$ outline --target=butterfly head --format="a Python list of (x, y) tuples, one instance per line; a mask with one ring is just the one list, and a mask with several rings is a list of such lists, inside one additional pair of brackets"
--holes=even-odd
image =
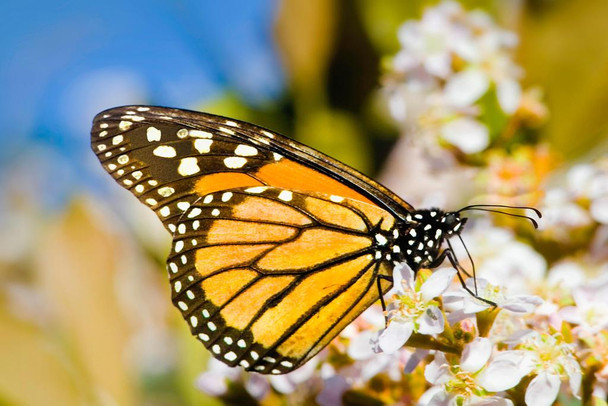
[(467, 221), (467, 217), (461, 217), (459, 212), (445, 212), (440, 220), (440, 226), (446, 236), (459, 235)]
[(402, 236), (398, 242), (402, 249), (403, 258), (413, 270), (417, 270), (426, 267), (434, 267), (441, 256), (441, 248), (445, 239), (460, 234), (468, 218), (463, 217), (457, 212), (445, 212), (439, 209), (431, 209), (417, 210), (406, 217), (404, 225), (405, 229), (400, 233)]

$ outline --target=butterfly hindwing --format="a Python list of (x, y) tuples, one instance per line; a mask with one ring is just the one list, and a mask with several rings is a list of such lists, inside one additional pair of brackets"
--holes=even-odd
[(232, 366), (241, 365), (247, 369), (263, 373), (285, 373), (296, 368), (321, 349), (352, 320), (380, 297), (375, 285), (377, 274), (389, 274), (386, 264), (377, 260), (375, 234), (389, 234), (394, 219), (383, 210), (366, 203), (322, 194), (304, 193), (278, 188), (256, 186), (208, 194), (190, 207), (178, 223), (172, 251), (168, 260), (174, 303), (182, 312), (192, 331), (216, 357)]

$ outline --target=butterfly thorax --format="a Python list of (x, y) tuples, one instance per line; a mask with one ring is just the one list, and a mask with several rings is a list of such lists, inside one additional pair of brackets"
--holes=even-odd
[(393, 260), (400, 262), (404, 261), (415, 271), (421, 268), (431, 268), (437, 266), (437, 261), (441, 254), (444, 239), (449, 238), (460, 233), (467, 219), (461, 218), (458, 212), (445, 212), (439, 209), (433, 208), (432, 209), (418, 210), (408, 214), (404, 220), (396, 223), (395, 228), (393, 246)]

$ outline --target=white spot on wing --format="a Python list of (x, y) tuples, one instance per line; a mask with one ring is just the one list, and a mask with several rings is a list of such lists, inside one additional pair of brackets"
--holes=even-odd
[(156, 156), (164, 158), (172, 158), (176, 156), (177, 154), (175, 148), (166, 145), (162, 145), (160, 146), (159, 146), (153, 150), (153, 154)]
[(195, 157), (189, 157), (181, 159), (181, 160), (177, 170), (180, 175), (185, 176), (189, 176), (198, 173), (200, 169), (197, 158)]
[(129, 121), (121, 121), (119, 124), (119, 129), (124, 131), (130, 128), (133, 123)]
[(287, 190), (282, 190), (278, 196), (279, 199), (285, 201), (291, 201), (293, 197), (293, 196), (292, 192)]
[(228, 157), (224, 159), (224, 164), (227, 168), (236, 169), (243, 167), (247, 162), (247, 159), (242, 157)]
[(190, 136), (196, 138), (205, 138), (209, 139), (212, 138), (212, 134), (211, 133), (199, 130), (190, 130), (189, 133)]
[(192, 218), (196, 217), (201, 214), (202, 210), (200, 208), (196, 207), (190, 211), (188, 215), (188, 218)]
[(164, 197), (168, 197), (172, 195), (175, 191), (174, 188), (167, 186), (166, 186), (158, 189), (158, 194)]
[(147, 140), (150, 142), (159, 141), (161, 140), (161, 131), (154, 127), (149, 127), (146, 132), (147, 136)]
[(236, 155), (245, 156), (253, 156), (257, 155), (258, 151), (256, 148), (248, 145), (241, 144), (236, 147), (235, 151), (234, 151)]
[(177, 205), (178, 209), (182, 210), (180, 211), (185, 211), (190, 207), (190, 203), (185, 201), (180, 201), (182, 202), (178, 202)]
[(195, 209), (190, 210), (190, 213), (188, 213), (188, 218), (190, 219), (199, 215), (200, 213), (201, 215), (202, 210), (197, 207), (193, 208)]
[(213, 142), (212, 140), (208, 139), (196, 139), (194, 142), (194, 146), (197, 151), (202, 154), (210, 152), (210, 148)]
[(388, 241), (386, 237), (381, 234), (376, 234), (375, 237), (376, 241), (381, 245), (385, 245)]
[(245, 189), (245, 192), (250, 193), (255, 193), (255, 194), (264, 192), (268, 188), (265, 186), (255, 186), (257, 187), (253, 187)]

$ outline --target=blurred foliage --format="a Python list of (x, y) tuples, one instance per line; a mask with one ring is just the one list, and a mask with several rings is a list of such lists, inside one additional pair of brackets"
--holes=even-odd
[(605, 40), (608, 33), (605, 17), (608, 13), (608, 2), (601, 0), (587, 0), (583, 2), (555, 1), (532, 1), (522, 10), (520, 30), (521, 44), (519, 49), (521, 62), (526, 70), (526, 82), (530, 85), (537, 85), (544, 90), (551, 118), (544, 129), (543, 136), (554, 144), (555, 148), (570, 158), (576, 158), (596, 147), (606, 146), (608, 127), (608, 44)]

